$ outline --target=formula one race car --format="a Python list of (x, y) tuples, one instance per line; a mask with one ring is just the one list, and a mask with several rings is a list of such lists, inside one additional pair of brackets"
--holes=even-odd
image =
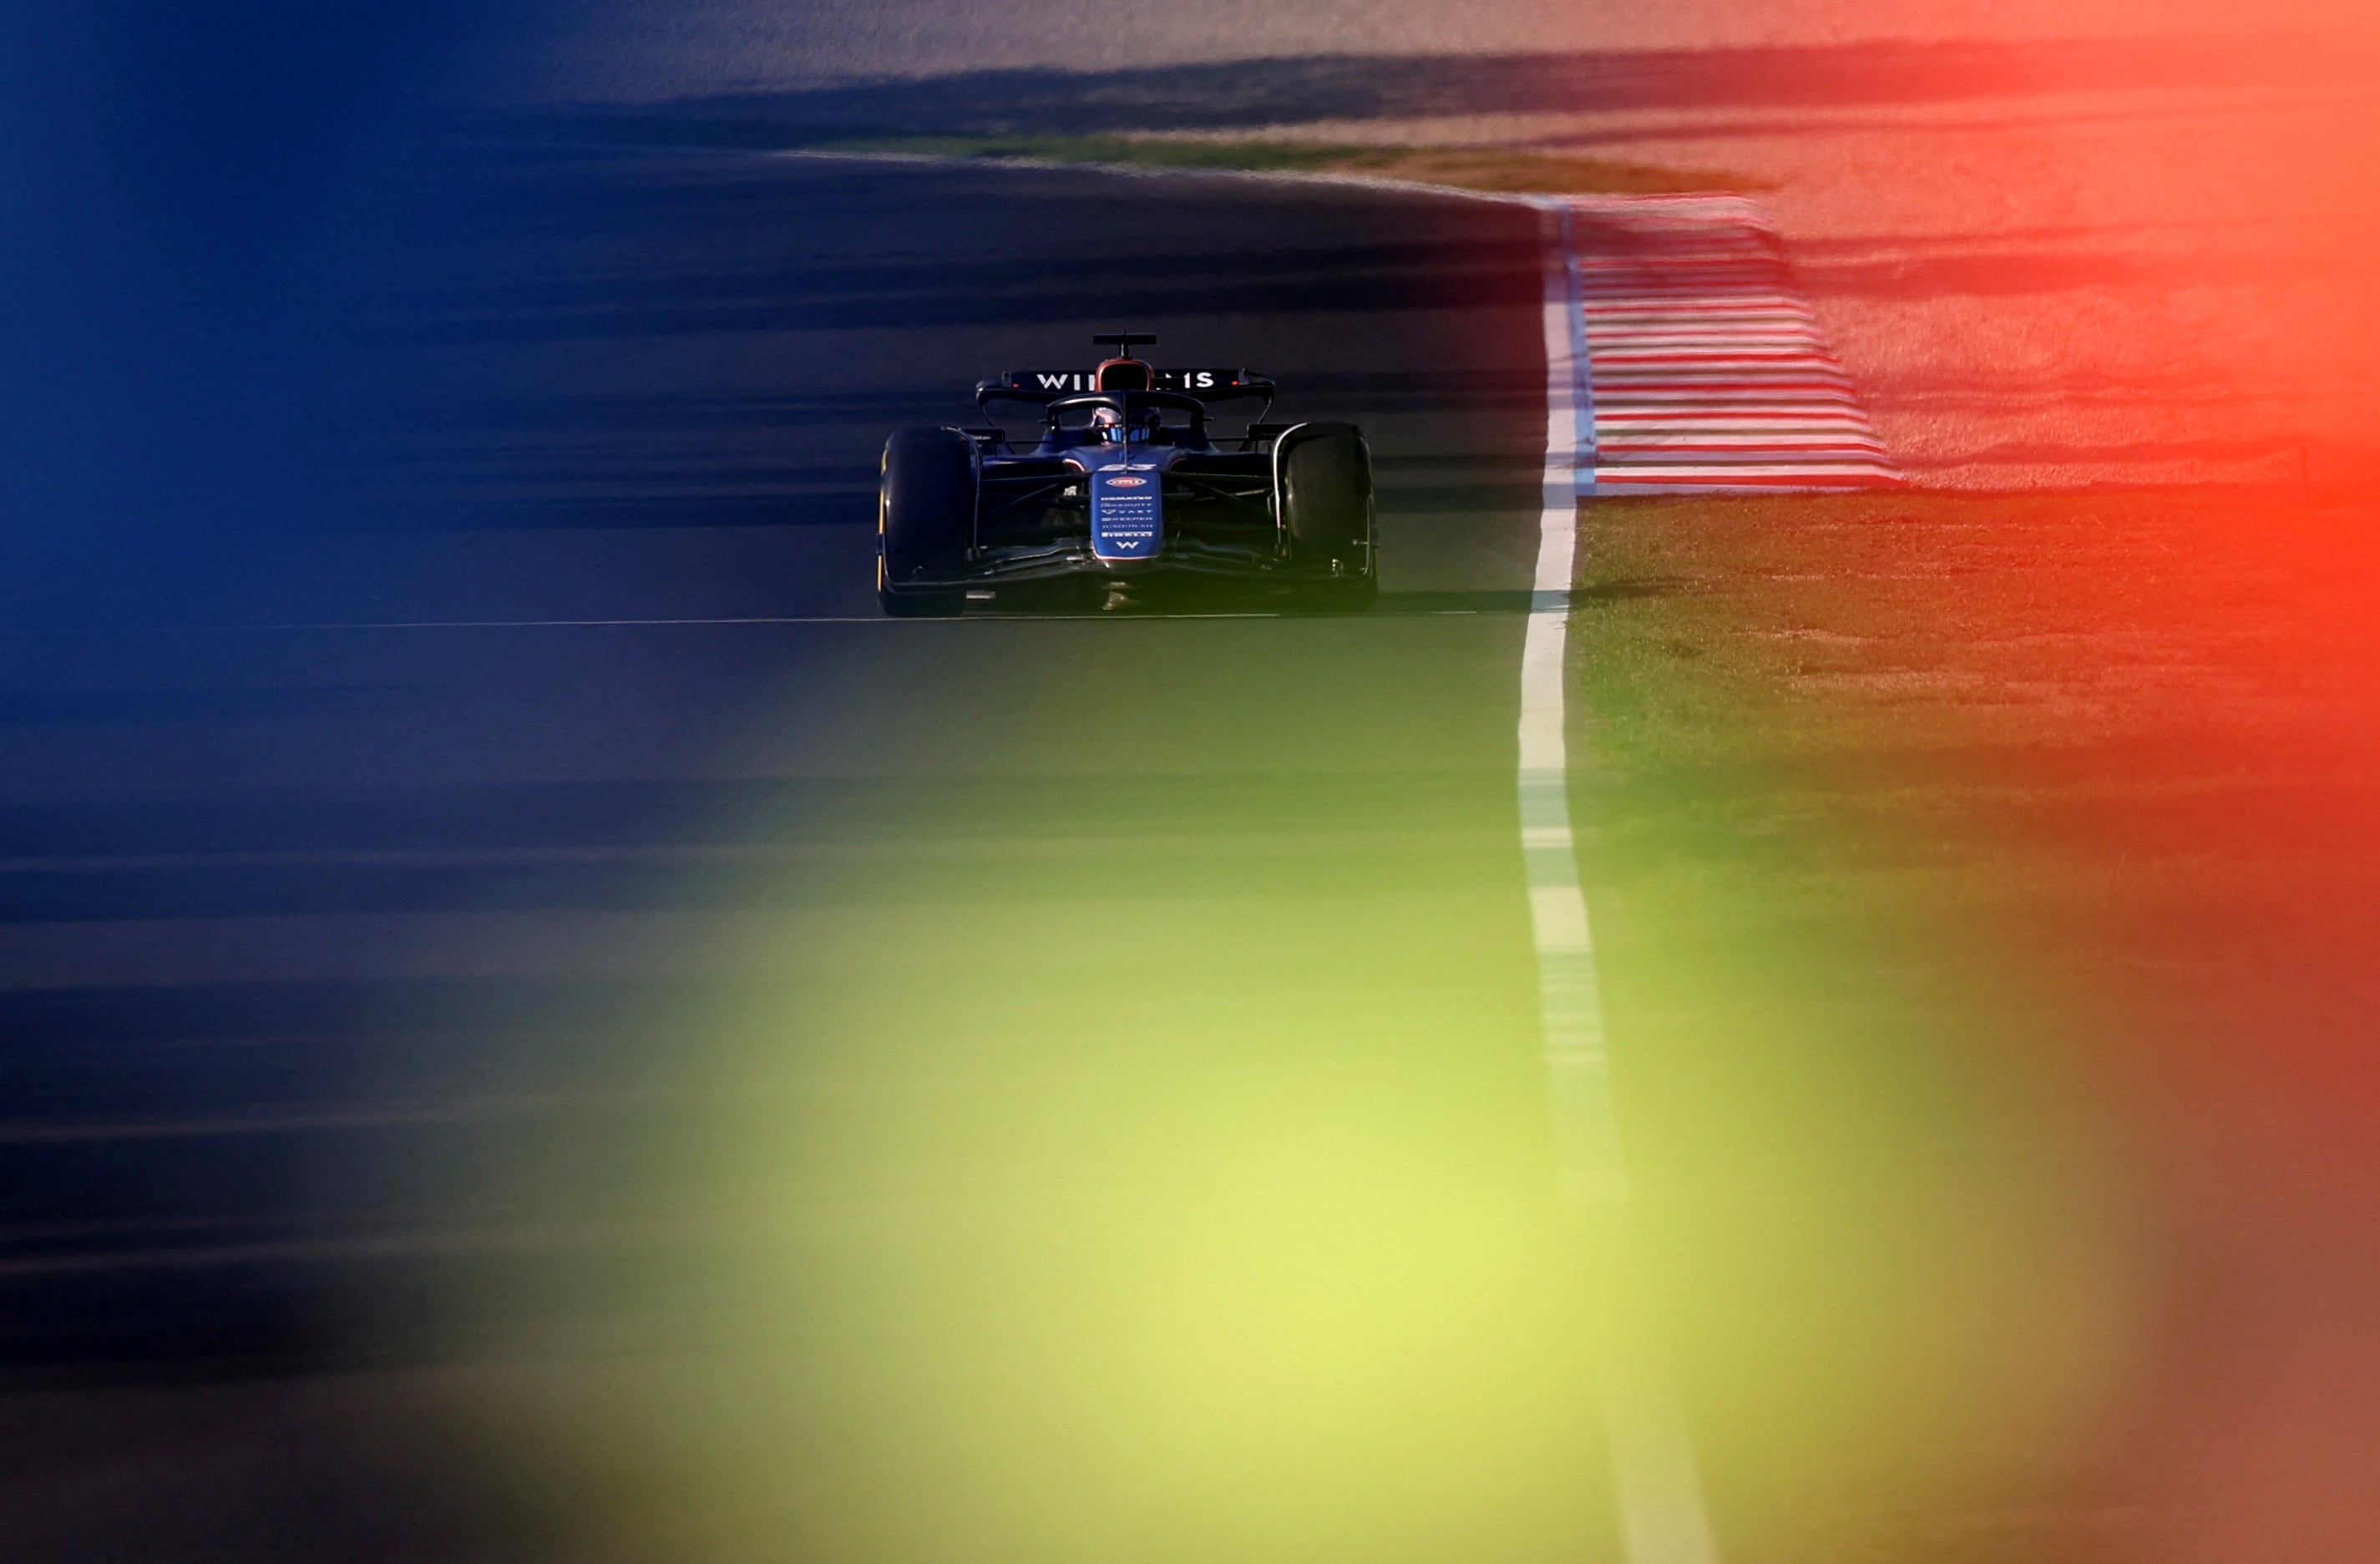
[[(1140, 600), (1172, 584), (1233, 584), (1316, 611), (1367, 609), (1378, 596), (1374, 501), (1369, 453), (1358, 428), (1344, 422), (1267, 423), (1276, 388), (1270, 379), (1237, 369), (1158, 370), (1131, 353), (1155, 337), (1124, 333), (1092, 338), (1118, 353), (1087, 371), (1015, 371), (978, 384), (978, 410), (999, 402), (1026, 405), (1040, 421), (1034, 435), (1014, 440), (1002, 428), (914, 428), (893, 433), (884, 449), (880, 496), (878, 587), (883, 612), (901, 617), (958, 614), (969, 599), (1056, 597), (1108, 608)], [(1208, 428), (1214, 405), (1242, 400), (1262, 404), (1242, 432), (1219, 443)]]

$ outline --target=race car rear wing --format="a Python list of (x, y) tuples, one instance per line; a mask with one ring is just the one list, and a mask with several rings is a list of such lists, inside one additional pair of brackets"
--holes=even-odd
[[(1239, 399), (1262, 399), (1268, 411), (1275, 395), (1275, 382), (1269, 377), (1242, 369), (1196, 368), (1156, 370), (1157, 389), (1191, 395), (1205, 403)], [(975, 395), (979, 408), (993, 400), (1041, 403), (1098, 391), (1096, 371), (1083, 370), (1058, 371), (1015, 370), (979, 382)]]

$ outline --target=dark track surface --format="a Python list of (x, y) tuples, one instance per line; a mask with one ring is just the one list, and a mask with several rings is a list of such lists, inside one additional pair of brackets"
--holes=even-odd
[[(1542, 426), (1535, 219), (1524, 210), (1348, 189), (746, 157), (551, 154), (503, 166), (418, 285), (385, 309), (382, 358), (417, 414), (375, 424), (366, 491), (285, 559), (137, 624), (13, 634), (0, 678), (0, 1180), (10, 1478), (0, 1497), (11, 1558), (837, 1557), (1447, 1557), (1492, 1529), (1517, 1557), (1572, 1552), (1602, 1524), (1580, 1384), (1513, 1299), (1547, 1297), (1544, 1161), (1528, 948), (1510, 802), (1515, 675)], [(1362, 420), (1381, 459), (1386, 596), (1372, 617), (878, 620), (869, 590), (874, 453), (889, 426), (961, 418), (977, 374), (1084, 355), (1092, 330), (1153, 328), (1165, 358), (1259, 366), (1292, 388), (1283, 412)], [(1278, 1406), (1372, 1382), (1370, 1413), (1417, 1433), (1376, 1449), (1311, 1428), (1293, 1441), (1326, 1483), (1292, 1520), (1243, 1495), (1152, 1506), (1118, 1434), (1198, 1403), (1175, 1466), (1282, 1437)], [(1267, 1377), (1268, 1304), (1312, 1308), (1352, 1276), (1385, 1301), (1335, 1389)], [(720, 1438), (702, 1480), (663, 1478), (638, 1429)], [(998, 1488), (922, 1474), (953, 1428), (984, 1449)], [(555, 1429), (608, 1417), (618, 1428), (600, 1461)], [(1196, 1293), (1181, 1317), (1135, 1315), (1148, 1288)], [(1415, 1291), (1405, 1263), (1485, 1290)], [(612, 1376), (623, 1386), (601, 1413), (567, 1400)], [(1446, 1475), (1500, 1461), (1510, 1484)]]

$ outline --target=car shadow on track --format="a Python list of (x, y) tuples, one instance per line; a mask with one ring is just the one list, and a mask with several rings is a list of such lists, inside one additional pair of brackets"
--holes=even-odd
[(1532, 608), (1532, 594), (1525, 590), (1434, 590), (1381, 593), (1374, 606), (1355, 611), (1303, 606), (1293, 600), (1217, 594), (1122, 601), (1111, 606), (1086, 599), (1014, 596), (999, 602), (970, 602), (968, 617), (1014, 618), (1150, 619), (1214, 617), (1348, 618), (1437, 616), (1465, 614), (1524, 614)]

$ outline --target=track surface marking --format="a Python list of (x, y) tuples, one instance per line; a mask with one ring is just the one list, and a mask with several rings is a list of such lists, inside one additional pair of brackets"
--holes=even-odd
[[(1595, 468), (1592, 394), (1584, 338), (1578, 256), (1568, 206), (1548, 202), (1544, 333), (1548, 380), (1544, 496), (1533, 597), (1522, 659), (1518, 779), (1521, 828), (1538, 969), (1543, 1037), (1560, 1176), (1565, 1199), (1582, 1221), (1597, 1260), (1629, 1269), (1628, 1194), (1589, 911), (1580, 884), (1567, 781), (1564, 677), (1580, 497)], [(1688, 1426), (1649, 1339), (1622, 1300), (1598, 1343), (1597, 1391), (1623, 1544), (1630, 1564), (1715, 1564), (1718, 1555)]]

